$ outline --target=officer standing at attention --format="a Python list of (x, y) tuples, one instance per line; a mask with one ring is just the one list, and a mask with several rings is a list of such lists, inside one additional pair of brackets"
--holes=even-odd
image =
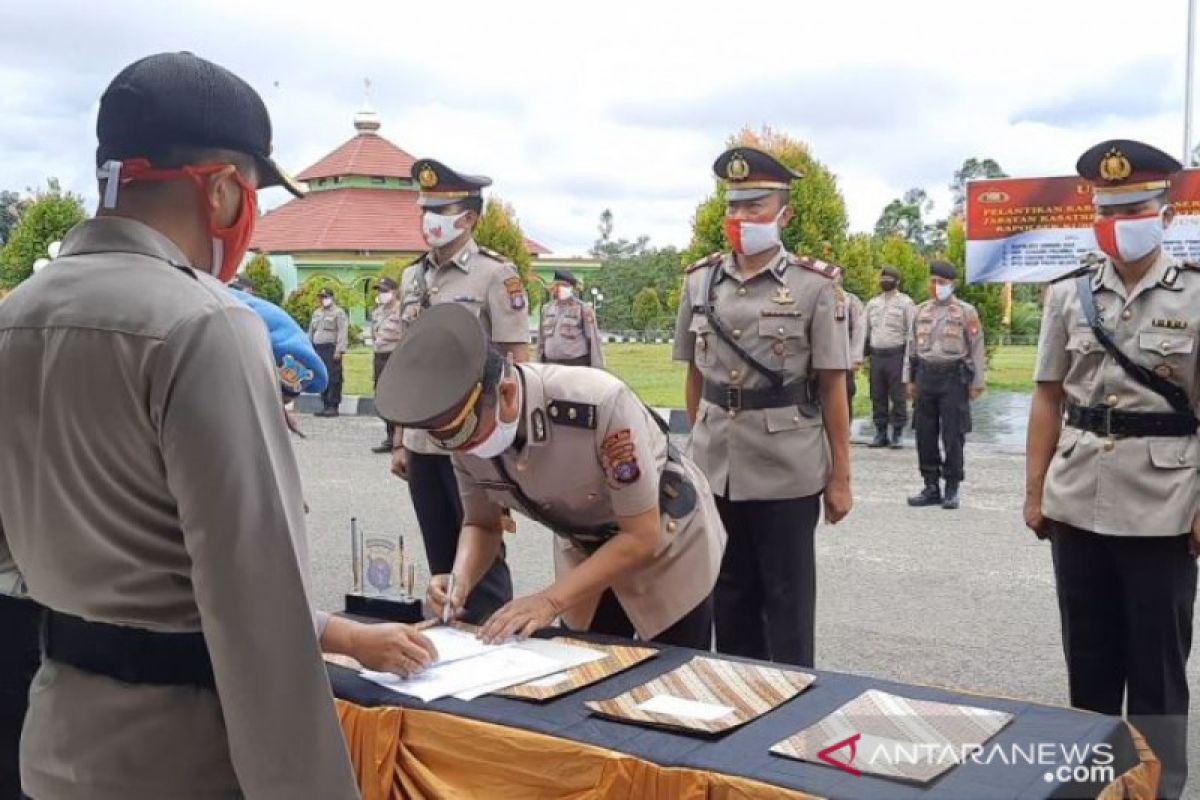
[(501, 554), (503, 508), (518, 510), (557, 533), (555, 551), (556, 581), (546, 589), (510, 602), (494, 614), (480, 632), (486, 642), (528, 635), (562, 617), (568, 627), (708, 650), (712, 639), (712, 594), (726, 537), (703, 473), (671, 445), (664, 425), (619, 378), (601, 370), (544, 364), (514, 364), (490, 344), (474, 316), (459, 306), (447, 304), (429, 310), (409, 331), (382, 379), (379, 400), (382, 413), (409, 429), (425, 429), (442, 452), (451, 454), (466, 514), (453, 568), (455, 592), (450, 596), (449, 574), (432, 577), (428, 600), (438, 616), (446, 604), (457, 615), (467, 595)]
[[(916, 306), (908, 295), (898, 290), (901, 273), (893, 266), (883, 266), (879, 280), (881, 293), (869, 300), (865, 307), (867, 350), (870, 356), (870, 388), (876, 434), (869, 447), (876, 448), (890, 446), (898, 450), (902, 445), (903, 433), (908, 420), (908, 408), (903, 376), (904, 356), (908, 334), (912, 326)], [(889, 422), (892, 436), (889, 443), (888, 432)]]
[[(910, 506), (938, 506), (950, 510), (959, 508), (959, 488), (964, 476), (964, 456), (965, 434), (971, 430), (970, 404), (984, 392), (986, 366), (984, 337), (978, 312), (972, 305), (954, 296), (955, 267), (947, 261), (931, 262), (930, 299), (917, 306), (907, 343), (902, 377), (907, 386), (909, 399), (915, 400), (914, 410), (919, 466), (925, 485), (920, 493), (907, 499)], [(940, 484), (945, 478), (945, 494)], [(944, 453), (939, 448), (939, 435)]]
[(280, 407), (279, 380), (260, 317), (227, 290), (252, 236), (258, 188), (279, 185), (300, 192), (271, 159), (271, 123), (260, 96), (232, 72), (184, 52), (141, 59), (118, 73), (101, 98), (97, 124), (100, 209), (66, 236), (56, 262), (24, 282), (0, 306), (0, 362), (24, 379), (0, 382), (0, 575), (20, 575), (29, 597), (46, 608), (42, 664), (34, 680), (20, 746), (23, 791), (36, 800), (250, 797), (358, 798), (318, 644), (326, 623), (313, 618), (306, 587), (307, 547), (299, 474)]
[(551, 288), (551, 302), (543, 305), (540, 332), (537, 348), (538, 360), (544, 363), (552, 363), (570, 366), (587, 366), (604, 369), (605, 365), (593, 307), (578, 297), (579, 281), (571, 272), (556, 270)]
[(1025, 523), (1040, 536), (1051, 540), (1072, 706), (1116, 716), (1124, 709), (1163, 764), (1159, 797), (1179, 798), (1186, 782), (1189, 690), (1186, 666), (1192, 640), (1200, 534), (1197, 499), (1200, 494), (1200, 440), (1197, 436), (1200, 267), (1177, 261), (1162, 248), (1164, 231), (1176, 214), (1166, 198), (1170, 175), (1183, 168), (1174, 158), (1148, 145), (1127, 139), (1098, 143), (1079, 158), (1076, 171), (1093, 185), (1095, 239), (1104, 256), (1051, 285), (1045, 305), (1027, 439)]
[(710, 482), (729, 539), (715, 593), (716, 644), (719, 652), (808, 666), (813, 664), (816, 589), (814, 535), (824, 493), (825, 520), (834, 525), (852, 508), (845, 372), (851, 367), (845, 308), (839, 301), (836, 284), (837, 267), (786, 252), (780, 232), (794, 216), (789, 204), (791, 182), (802, 177), (765, 152), (744, 146), (723, 152), (713, 166), (718, 178), (725, 180), (727, 205), (723, 230), (734, 252), (707, 256), (688, 268), (676, 323), (674, 359), (688, 362), (686, 404), (692, 426), (691, 454)]
[[(427, 308), (441, 303), (456, 303), (470, 310), (478, 319), (490, 341), (516, 361), (526, 361), (530, 337), (528, 295), (515, 266), (500, 254), (479, 246), (472, 235), (483, 209), (482, 189), (491, 184), (490, 178), (460, 173), (428, 157), (415, 162), (412, 171), (420, 187), (418, 205), (423, 209), (422, 232), (431, 250), (405, 271), (401, 286), (402, 318), (401, 339)], [(453, 566), (464, 514), (451, 458), (423, 430), (398, 431), (392, 467), (394, 473), (408, 481), (432, 576), (449, 572)], [(466, 602), (466, 620), (477, 623), (512, 599), (512, 583), (502, 547)]]
[[(402, 334), (403, 323), (401, 318), (402, 310), (396, 282), (391, 278), (383, 277), (376, 284), (376, 304), (371, 316), (372, 341), (374, 350), (373, 361), (373, 382), (376, 389), (383, 371), (392, 353), (398, 345)], [(395, 429), (391, 422), (385, 421), (385, 437), (380, 444), (372, 448), (373, 453), (393, 453)]]
[(843, 276), (840, 272), (835, 279), (839, 302), (844, 308), (837, 313), (845, 315), (849, 340), (851, 368), (847, 373), (847, 397), (850, 421), (853, 422), (853, 401), (857, 391), (856, 377), (861, 368), (864, 357), (866, 334), (863, 303), (857, 295), (844, 289)]
[(332, 289), (324, 286), (319, 293), (319, 307), (314, 311), (309, 328), (309, 336), (328, 373), (328, 384), (322, 394), (323, 408), (315, 416), (338, 417), (342, 396), (343, 374), (343, 357), (348, 347), (348, 318), (346, 312), (336, 304)]

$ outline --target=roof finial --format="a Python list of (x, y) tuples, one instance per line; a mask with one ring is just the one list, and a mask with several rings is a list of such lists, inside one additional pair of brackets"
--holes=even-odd
[(379, 130), (381, 123), (379, 116), (372, 108), (371, 101), (371, 80), (366, 76), (363, 80), (364, 88), (364, 95), (363, 108), (354, 116), (354, 127), (361, 133), (373, 133)]

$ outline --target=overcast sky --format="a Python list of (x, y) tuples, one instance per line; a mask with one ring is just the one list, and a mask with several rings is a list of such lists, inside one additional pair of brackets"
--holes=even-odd
[[(187, 49), (242, 74), (263, 94), (274, 119), (277, 158), (295, 173), (349, 138), (367, 76), (386, 136), (415, 156), (429, 156), (494, 179), (494, 191), (514, 205), (527, 233), (561, 254), (584, 252), (593, 240), (600, 211), (612, 208), (618, 236), (650, 235), (655, 244), (687, 245), (694, 205), (712, 190), (711, 164), (727, 137), (745, 124), (772, 126), (804, 140), (838, 177), (854, 230), (870, 230), (883, 206), (911, 186), (924, 186), (945, 209), (951, 175), (967, 156), (993, 157), (1012, 175), (1065, 174), (1085, 147), (1110, 136), (1141, 138), (1179, 156), (1182, 140), (1186, 0), (1007, 0), (985, 4), (960, 0), (832, 0), (733, 2), (399, 2), (244, 0), (106, 0), (102, 3), (0, 0), (0, 188), (23, 189), (55, 176), (93, 202), (94, 124), (98, 98), (111, 77), (128, 62), (153, 52)], [(262, 197), (267, 207), (283, 201), (278, 189)]]

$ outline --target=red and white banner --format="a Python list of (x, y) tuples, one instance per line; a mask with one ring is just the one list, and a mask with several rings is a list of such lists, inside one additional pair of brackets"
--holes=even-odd
[[(967, 183), (966, 262), (969, 283), (1036, 283), (1049, 281), (1079, 266), (1081, 258), (1097, 249), (1092, 227), (1094, 217), (1090, 184), (1077, 176), (1043, 178), (991, 179)], [(1200, 260), (1200, 170), (1186, 170), (1173, 176), (1169, 196), (1178, 214), (1166, 233), (1165, 248), (1179, 259)]]

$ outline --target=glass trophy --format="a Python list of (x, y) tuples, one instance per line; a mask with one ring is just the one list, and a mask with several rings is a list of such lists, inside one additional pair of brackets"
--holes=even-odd
[(393, 540), (382, 536), (366, 536), (357, 518), (350, 518), (350, 533), (352, 590), (345, 595), (345, 612), (354, 615), (415, 624), (423, 619), (421, 600), (414, 596), (415, 566), (407, 561), (402, 534)]

